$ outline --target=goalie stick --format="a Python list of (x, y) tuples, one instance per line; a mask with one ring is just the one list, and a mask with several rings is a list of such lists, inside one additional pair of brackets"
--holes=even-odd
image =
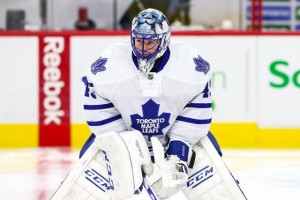
[(156, 196), (155, 192), (151, 186), (148, 179), (147, 178), (145, 174), (143, 174), (143, 186), (147, 192), (151, 200), (158, 200), (160, 199)]

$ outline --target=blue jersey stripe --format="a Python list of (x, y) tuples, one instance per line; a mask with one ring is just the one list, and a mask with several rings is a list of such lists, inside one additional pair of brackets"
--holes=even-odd
[(114, 116), (114, 117), (99, 121), (87, 121), (87, 124), (90, 126), (99, 126), (107, 124), (122, 118), (122, 116), (120, 115), (116, 115), (118, 116)]
[(187, 104), (186, 107), (199, 108), (211, 108), (212, 107), (212, 103), (189, 103), (191, 104)]
[(181, 116), (178, 116), (176, 120), (185, 122), (195, 124), (210, 124), (212, 120), (211, 118), (209, 119), (204, 119), (200, 120), (202, 119), (197, 119), (189, 118)]
[(93, 105), (84, 105), (84, 110), (98, 110), (102, 109), (111, 108), (115, 106), (111, 103), (107, 104)]

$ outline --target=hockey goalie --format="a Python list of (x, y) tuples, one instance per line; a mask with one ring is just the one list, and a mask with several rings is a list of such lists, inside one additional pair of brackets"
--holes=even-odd
[(222, 153), (218, 144), (210, 130), (212, 119), (212, 102), (210, 82), (211, 66), (194, 47), (189, 44), (170, 40), (171, 34), (171, 27), (165, 15), (158, 10), (149, 8), (140, 12), (132, 21), (130, 42), (111, 44), (91, 66), (83, 80), (85, 86), (83, 107), (86, 121), (92, 133), (84, 145), (80, 153), (80, 159), (75, 167), (66, 178), (53, 196), (53, 200), (83, 199), (122, 200), (137, 196), (143, 192), (147, 192), (149, 199), (167, 199), (180, 191), (188, 200), (245, 200), (246, 198), (236, 181), (222, 160)]
[[(189, 166), (175, 155), (167, 155), (165, 149), (161, 143), (156, 137), (152, 137), (151, 141), (153, 149), (153, 155), (152, 159), (155, 163), (151, 162), (151, 157), (146, 143), (142, 134), (138, 131), (127, 131), (119, 134), (115, 132), (108, 132), (96, 137), (93, 143), (81, 158), (73, 169), (63, 182), (51, 199), (54, 200), (95, 200), (99, 199), (108, 200), (122, 200), (129, 199), (134, 195), (138, 196), (144, 190), (149, 199), (155, 200), (162, 199), (167, 199), (182, 190), (187, 199), (212, 200), (245, 200), (246, 198), (224, 163), (222, 159), (208, 137), (204, 137), (196, 144), (192, 150)], [(184, 144), (181, 148), (187, 148)]]

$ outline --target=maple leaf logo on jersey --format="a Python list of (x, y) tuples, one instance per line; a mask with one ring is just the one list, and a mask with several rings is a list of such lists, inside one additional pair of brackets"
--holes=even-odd
[(142, 105), (143, 117), (138, 114), (130, 115), (132, 124), (131, 127), (135, 129), (140, 131), (143, 135), (147, 135), (149, 140), (150, 142), (150, 138), (154, 135), (163, 135), (162, 129), (163, 129), (169, 125), (170, 113), (162, 113), (162, 114), (158, 116), (159, 112), (159, 109), (160, 105), (155, 102), (151, 99)]
[(195, 70), (199, 72), (203, 72), (206, 75), (210, 69), (210, 66), (208, 62), (206, 61), (201, 57), (200, 56), (199, 54), (198, 57), (193, 58), (194, 62), (196, 65)]
[(107, 63), (107, 58), (104, 58), (100, 57), (99, 59), (94, 62), (91, 66), (91, 72), (95, 75), (99, 72), (105, 71), (106, 69), (104, 65)]

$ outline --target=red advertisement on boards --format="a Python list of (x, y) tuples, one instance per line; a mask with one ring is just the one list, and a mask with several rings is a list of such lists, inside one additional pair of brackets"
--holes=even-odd
[(39, 146), (70, 146), (70, 68), (69, 55), (70, 51), (69, 38), (68, 36), (48, 36), (39, 36)]

